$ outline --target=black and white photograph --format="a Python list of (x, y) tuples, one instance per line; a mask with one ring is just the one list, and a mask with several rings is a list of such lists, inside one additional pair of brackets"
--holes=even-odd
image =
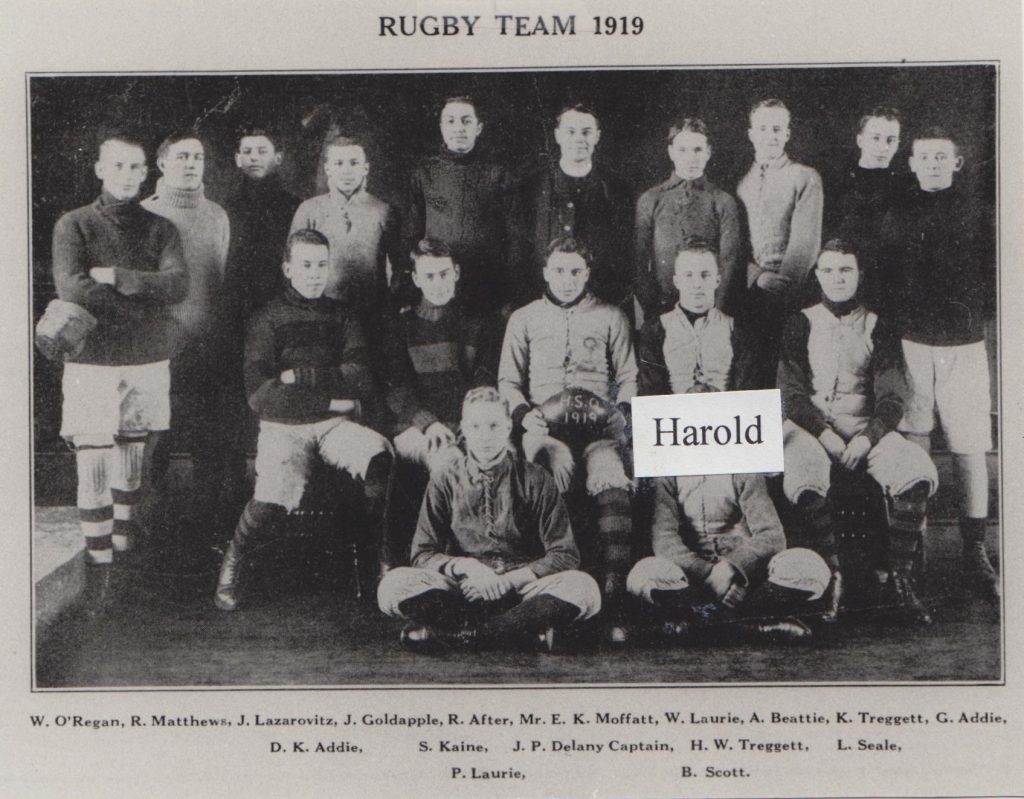
[[(37, 687), (563, 683), (1001, 681), (995, 96), (995, 64), (944, 65), (365, 74), (31, 75), (33, 373)], [(785, 473), (636, 477), (632, 465), (633, 397), (778, 388), (782, 398)]]
[(564, 799), (1022, 796), (1022, 563), (1024, 375), (1015, 302), (1024, 290), (1024, 61), (1022, 11), (1016, 0), (660, 1), (359, 0), (349, 3), (6, 0), (0, 39), (0, 140), (9, 156), (0, 227), (5, 259), (0, 370), (3, 517), (0, 795), (17, 798), (146, 796)]

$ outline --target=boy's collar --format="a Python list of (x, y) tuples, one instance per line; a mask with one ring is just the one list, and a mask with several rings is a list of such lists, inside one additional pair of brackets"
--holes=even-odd
[(332, 187), (330, 189), (330, 195), (343, 204), (347, 204), (361, 199), (365, 192), (365, 179), (351, 194), (347, 194), (340, 190)]
[(418, 317), (427, 321), (437, 321), (449, 313), (449, 309), (456, 303), (457, 298), (453, 297), (449, 302), (444, 305), (437, 305), (428, 300), (425, 296), (421, 296), (420, 301), (415, 308), (415, 312)]
[(508, 462), (511, 455), (510, 449), (507, 446), (504, 451), (497, 456), (490, 463), (481, 463), (472, 453), (467, 450), (467, 464), (470, 475), (474, 478), (478, 478), (483, 475), (497, 476)]
[(591, 295), (589, 288), (585, 288), (579, 296), (573, 300), (568, 302), (563, 302), (556, 298), (551, 292), (549, 288), (545, 288), (544, 297), (549, 302), (562, 309), (567, 309), (577, 306)]
[(781, 169), (790, 163), (790, 160), (787, 152), (783, 152), (779, 157), (763, 162), (757, 160), (755, 155), (755, 166), (764, 171)]
[(673, 172), (669, 179), (667, 189), (673, 189), (682, 185), (687, 187), (702, 188), (706, 185), (706, 176), (704, 175), (694, 179), (690, 179), (684, 178)]
[(299, 293), (290, 282), (286, 288), (284, 294), (284, 298), (293, 304), (302, 305), (308, 305), (321, 303), (325, 298), (325, 294), (315, 298), (308, 298)]
[(821, 298), (822, 305), (836, 318), (840, 318), (849, 314), (857, 309), (861, 304), (859, 299), (856, 295), (847, 301), (835, 303), (822, 293)]

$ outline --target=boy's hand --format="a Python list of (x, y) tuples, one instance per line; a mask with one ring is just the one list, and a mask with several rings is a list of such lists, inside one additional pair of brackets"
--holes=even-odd
[(756, 285), (769, 294), (778, 294), (787, 290), (790, 286), (791, 282), (789, 278), (772, 271), (764, 271), (756, 278)]
[(348, 414), (353, 413), (356, 409), (356, 402), (348, 399), (331, 399), (329, 405), (329, 410), (332, 412), (342, 414)]
[(840, 463), (846, 468), (850, 470), (854, 470), (859, 467), (861, 463), (870, 451), (872, 447), (870, 440), (865, 435), (858, 435), (853, 437), (845, 447), (840, 459)]
[(424, 433), (427, 439), (427, 444), (428, 452), (432, 453), (447, 448), (455, 443), (455, 436), (449, 428), (441, 422), (437, 421), (430, 424), (426, 429)]
[(296, 380), (295, 372), (291, 369), (288, 369), (283, 371), (280, 375), (280, 380), (282, 384), (289, 385), (295, 384)]
[(113, 267), (94, 267), (89, 270), (89, 277), (98, 283), (114, 286), (116, 281), (115, 275), (115, 271)]
[(832, 461), (837, 462), (841, 460), (846, 449), (846, 444), (838, 434), (830, 428), (826, 428), (818, 437), (819, 441), (825, 449)]
[(525, 433), (530, 433), (538, 435), (548, 435), (549, 431), (548, 424), (539, 408), (533, 408), (523, 416), (521, 424)]
[(466, 599), (472, 602), (477, 601), (496, 601), (500, 599), (513, 589), (512, 581), (507, 574), (498, 574), (488, 569), (487, 572), (474, 572), (474, 575), (465, 577), (460, 583), (460, 589)]
[(713, 566), (706, 580), (706, 585), (725, 606), (732, 608), (738, 607), (745, 600), (746, 590), (739, 582), (739, 576), (735, 568), (727, 561), (721, 560)]

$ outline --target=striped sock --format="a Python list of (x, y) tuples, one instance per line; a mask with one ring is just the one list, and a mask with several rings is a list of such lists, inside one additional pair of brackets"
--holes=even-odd
[(625, 576), (629, 570), (631, 557), (632, 517), (628, 491), (622, 488), (605, 489), (595, 496), (597, 507), (597, 527), (605, 558), (605, 567), (606, 575), (620, 577), (621, 584), (625, 586)]
[(77, 496), (80, 524), (85, 540), (87, 563), (106, 564), (112, 562), (113, 555), (112, 548), (113, 506), (108, 480), (109, 457), (112, 450), (111, 446), (83, 446), (76, 449), (76, 464), (78, 479)]
[(135, 437), (117, 436), (113, 463), (112, 485), (113, 515), (112, 543), (114, 551), (123, 552), (131, 549), (137, 537), (139, 529), (136, 517), (136, 507), (140, 497), (142, 466), (145, 444), (145, 438)]

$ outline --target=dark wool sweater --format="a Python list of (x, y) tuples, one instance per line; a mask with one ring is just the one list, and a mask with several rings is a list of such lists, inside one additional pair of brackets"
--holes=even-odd
[[(879, 296), (878, 259), (882, 224), (888, 210), (896, 205), (911, 187), (908, 176), (900, 175), (891, 169), (866, 169), (854, 164), (844, 174), (842, 179), (827, 197), (827, 224), (825, 240), (837, 236), (855, 247), (861, 272), (860, 293), (866, 306), (873, 310), (883, 301)], [(836, 198), (828, 203), (828, 197)]]
[(439, 308), (423, 298), (416, 308), (407, 309), (389, 322), (385, 342), (389, 389), (387, 403), (397, 420), (395, 433), (399, 433), (413, 425), (423, 431), (435, 421), (440, 421), (455, 429), (461, 417), (461, 403), (467, 391), (475, 386), (496, 384), (497, 336), (488, 320), (469, 313), (457, 299)]
[(469, 305), (485, 302), (487, 307), (500, 307), (507, 289), (503, 266), (505, 205), (509, 179), (504, 167), (481, 158), (477, 149), (465, 154), (455, 154), (443, 147), (441, 154), (429, 158), (416, 167), (411, 176), (409, 202), (405, 223), (405, 240), (409, 251), (423, 237), (441, 240), (450, 246), (461, 270), (460, 291)]
[[(306, 299), (290, 287), (257, 312), (250, 323), (246, 337), (244, 369), (245, 386), (250, 405), (262, 420), (287, 424), (302, 424), (320, 421), (336, 415), (328, 408), (332, 399), (360, 400), (365, 407), (374, 394), (364, 338), (358, 321), (344, 305), (328, 298)], [(283, 384), (279, 377), (283, 371), (311, 366), (314, 385)]]
[(593, 257), (589, 287), (598, 298), (615, 305), (621, 304), (632, 294), (634, 274), (632, 251), (632, 203), (628, 190), (619, 182), (605, 175), (595, 166), (585, 177), (570, 177), (555, 163), (528, 176), (520, 182), (514, 191), (509, 217), (514, 305), (521, 306), (541, 296), (545, 287), (542, 271), (545, 265), (547, 247), (554, 238), (572, 235), (589, 249)]
[[(863, 414), (868, 420), (862, 431), (873, 446), (886, 434), (896, 429), (904, 413), (904, 398), (907, 393), (904, 358), (898, 332), (885, 320), (879, 317), (869, 335), (870, 345), (862, 350), (865, 342), (857, 342), (847, 336), (849, 354), (863, 360), (854, 364), (846, 361), (842, 352), (834, 353), (840, 368), (831, 392), (833, 397), (851, 384), (861, 384), (864, 398)], [(811, 319), (806, 311), (790, 316), (784, 330), (777, 382), (781, 392), (784, 416), (816, 437), (832, 426), (823, 411), (812, 399), (815, 395), (814, 367), (811, 362), (808, 344), (812, 330)], [(863, 308), (856, 299), (839, 305), (823, 299), (821, 304), (836, 320), (855, 313), (864, 314)], [(858, 377), (845, 370), (852, 365), (861, 373)]]
[[(71, 360), (77, 363), (101, 365), (124, 365), (150, 363), (168, 359), (174, 351), (177, 325), (168, 307), (186, 298), (188, 278), (178, 233), (171, 222), (143, 209), (136, 200), (122, 202), (105, 193), (92, 203), (67, 213), (56, 222), (53, 234), (53, 269), (58, 298), (84, 306), (100, 323), (90, 334), (82, 352)], [(89, 270), (96, 267), (114, 267), (115, 286), (100, 284), (89, 277)]]
[(287, 285), (282, 272), (284, 249), (292, 219), (300, 203), (299, 199), (285, 189), (276, 175), (271, 175), (259, 180), (243, 177), (237, 188), (224, 204), (230, 219), (231, 238), (225, 279), (226, 295), (231, 298), (236, 312), (242, 320), (248, 320), (254, 311), (268, 302)]
[(993, 316), (995, 305), (995, 233), (993, 220), (980, 204), (956, 186), (942, 191), (928, 192), (917, 189), (908, 193), (905, 201), (888, 210), (882, 228), (881, 277), (888, 316), (896, 320), (904, 338), (924, 345), (945, 346), (968, 344), (983, 341), (985, 322)]

